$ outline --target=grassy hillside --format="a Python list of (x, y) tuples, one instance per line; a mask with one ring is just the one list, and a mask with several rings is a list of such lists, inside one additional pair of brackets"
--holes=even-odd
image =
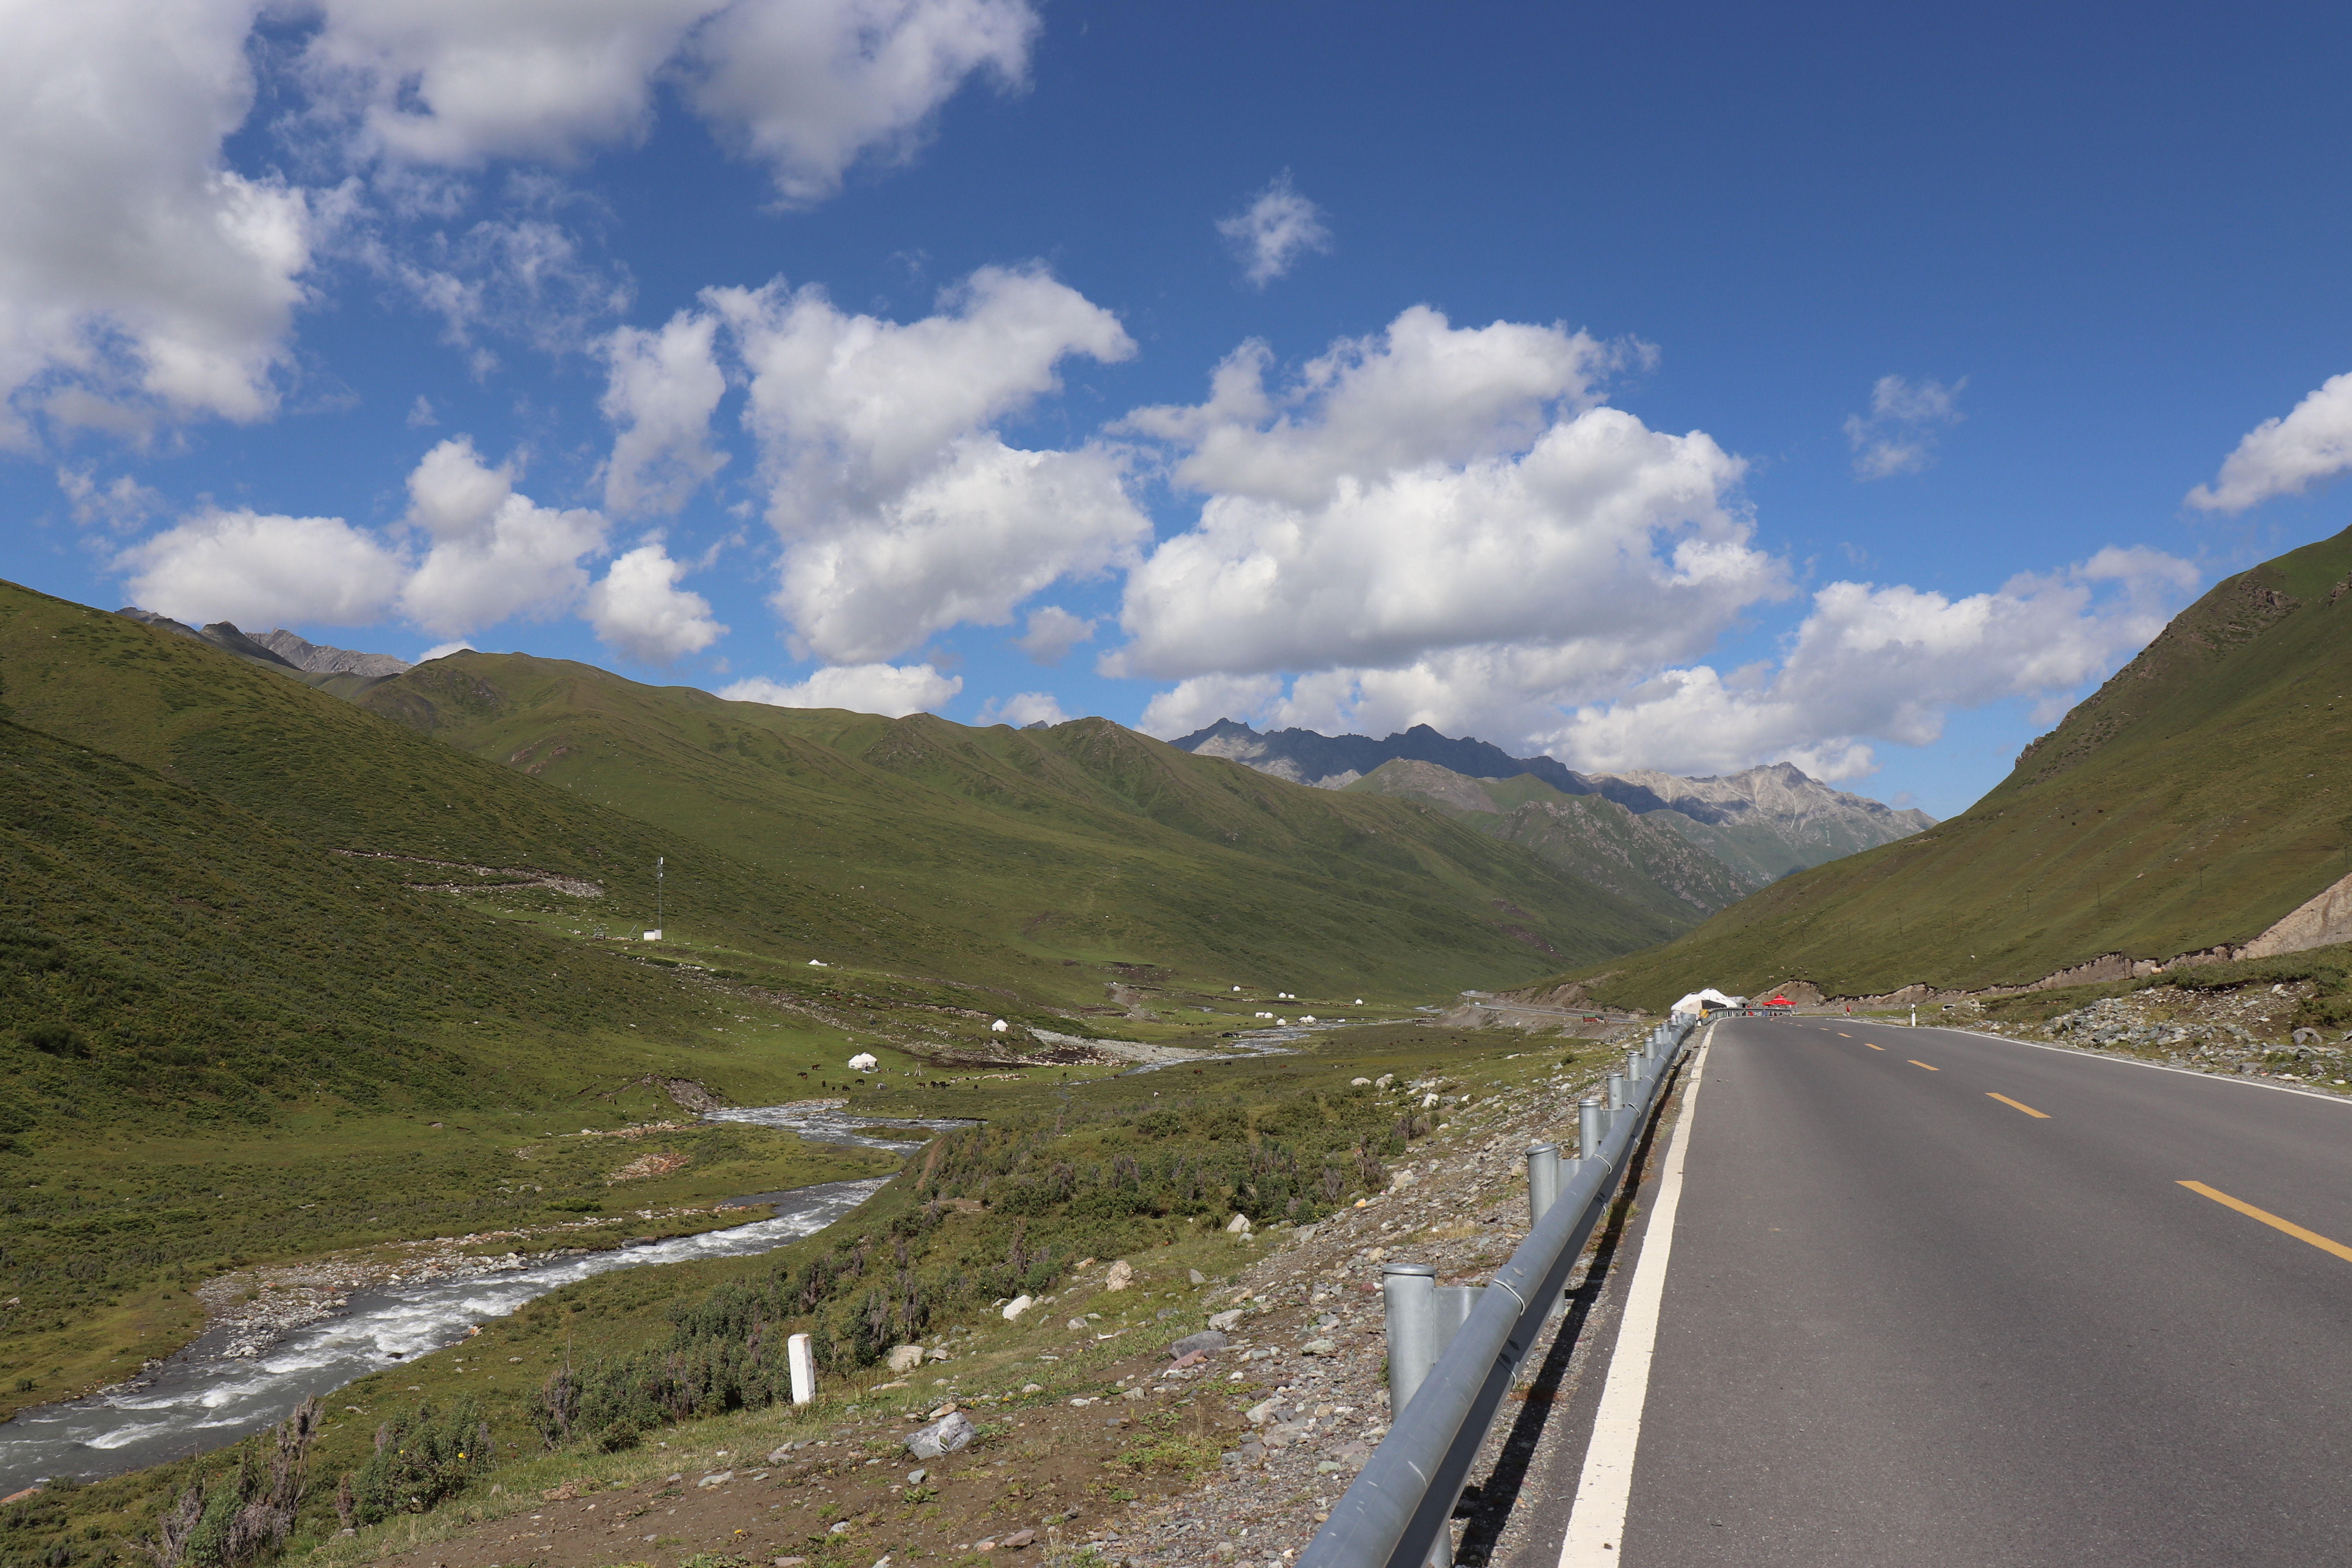
[(1624, 900), (1670, 929), (1685, 929), (1742, 897), (1747, 886), (1724, 864), (1676, 828), (1702, 826), (1671, 811), (1640, 816), (1602, 795), (1569, 795), (1531, 773), (1500, 780), (1471, 778), (1427, 762), (1391, 761), (1345, 788), (1349, 792), (1424, 800), (1476, 830), (1519, 847)]
[(772, 865), (756, 868), (706, 852), (694, 841), (567, 790), (551, 789), (313, 688), (294, 673), (257, 667), (203, 642), (0, 583), (0, 715), (199, 788), (308, 843), (426, 861), (403, 868), (409, 880), (436, 885), (474, 877), (464, 866), (543, 870), (593, 885), (603, 896), (578, 901), (582, 917), (623, 931), (653, 922), (656, 858), (669, 858), (668, 891), (689, 900), (706, 936), (764, 952), (801, 952), (992, 981), (1057, 980), (1019, 953), (842, 889), (836, 877), (811, 885)]
[(2352, 529), (2225, 580), (2179, 616), (2145, 650), (2020, 757), (2013, 773), (1967, 812), (1918, 836), (1792, 877), (1742, 901), (1673, 943), (1618, 964), (1587, 966), (1580, 975), (1612, 974), (1598, 995), (1654, 1007), (1702, 983), (1740, 992), (1780, 979), (1808, 978), (1835, 994), (1877, 994), (1915, 982), (1974, 988), (2025, 983), (2111, 952), (2156, 961), (2249, 939), (2352, 869), (2352, 784), (2342, 765), (2352, 750)]
[[(1531, 976), (1572, 960), (1630, 951), (1672, 934), (1672, 923), (1419, 804), (1299, 788), (1219, 759), (1194, 757), (1097, 718), (1033, 731), (724, 701), (698, 689), (641, 686), (589, 666), (523, 656), (467, 654), (434, 662), (368, 689), (363, 707), (751, 867), (969, 932), (970, 939), (1059, 968), (1116, 959), (1254, 984), (1360, 987), (1394, 995)], [(680, 891), (676, 923), (687, 928), (700, 915), (691, 893)]]
[[(656, 1078), (689, 1077), (753, 1103), (796, 1097), (811, 1059), (841, 1059), (840, 1031), (776, 1012), (754, 1018), (676, 972), (406, 886), (386, 863), (334, 854), (181, 781), (11, 722), (0, 721), (0, 1408), (116, 1377), (195, 1330), (188, 1282), (232, 1263), (430, 1233), (566, 1220), (603, 1207), (611, 1157), (583, 1143), (519, 1167), (512, 1148), (543, 1135), (677, 1114)], [(708, 1198), (871, 1171), (875, 1163), (753, 1127), (677, 1134), (688, 1173), (632, 1191), (641, 1203)]]

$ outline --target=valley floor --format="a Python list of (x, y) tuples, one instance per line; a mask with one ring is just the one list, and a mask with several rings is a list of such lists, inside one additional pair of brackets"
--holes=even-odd
[[(1444, 1124), (1391, 1169), (1389, 1190), (1313, 1226), (1278, 1226), (1246, 1238), (1208, 1232), (1131, 1259), (1132, 1282), (1113, 1290), (1108, 1260), (1094, 1260), (1015, 1322), (988, 1321), (950, 1340), (951, 1360), (836, 1394), (818, 1406), (746, 1413), (667, 1430), (659, 1447), (614, 1456), (553, 1455), (514, 1468), (502, 1493), (328, 1543), (310, 1555), (324, 1568), (383, 1562), (404, 1568), (595, 1568), (624, 1563), (719, 1568), (771, 1563), (821, 1568), (866, 1568), (877, 1560), (992, 1563), (1020, 1552), (1054, 1563), (1283, 1563), (1304, 1545), (1388, 1426), (1379, 1272), (1391, 1256), (1436, 1263), (1445, 1279), (1473, 1280), (1505, 1259), (1525, 1234), (1524, 1150), (1533, 1137), (1572, 1136), (1575, 1105), (1613, 1058), (1592, 1042), (1485, 1032), (1486, 1052), (1421, 1078), (1414, 1100), (1435, 1093)], [(907, 1453), (906, 1436), (953, 1405), (980, 1429), (970, 1448), (926, 1462)], [(1173, 1365), (1165, 1346), (1208, 1325), (1230, 1323), (1230, 1343), (1196, 1364)]]

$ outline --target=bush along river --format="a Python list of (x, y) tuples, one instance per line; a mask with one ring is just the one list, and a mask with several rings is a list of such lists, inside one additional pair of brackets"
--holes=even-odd
[[(623, 1268), (764, 1253), (821, 1230), (853, 1210), (888, 1182), (887, 1177), (826, 1184), (734, 1200), (774, 1208), (772, 1218), (635, 1247), (559, 1255), (539, 1262), (484, 1260), (478, 1273), (416, 1279), (350, 1292), (331, 1314), (257, 1347), (222, 1326), (125, 1383), (85, 1398), (25, 1409), (0, 1426), (0, 1495), (63, 1475), (89, 1481), (227, 1445), (282, 1420), (302, 1399), (463, 1340), (475, 1324), (509, 1314), (539, 1296), (588, 1278)], [(837, 1101), (717, 1111), (709, 1119), (746, 1121), (796, 1131), (811, 1141), (908, 1152), (923, 1143), (888, 1136), (899, 1131), (939, 1131), (973, 1122), (845, 1116)]]

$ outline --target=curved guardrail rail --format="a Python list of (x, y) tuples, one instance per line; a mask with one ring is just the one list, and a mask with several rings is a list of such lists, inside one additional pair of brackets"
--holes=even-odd
[(1516, 1253), (1483, 1289), (1433, 1301), (1433, 1272), (1412, 1265), (1393, 1266), (1389, 1279), (1392, 1426), (1298, 1561), (1297, 1568), (1442, 1568), (1451, 1558), (1450, 1520), (1488, 1431), (1522, 1362), (1531, 1353), (1560, 1301), (1565, 1281), (1616, 1189), (1632, 1151), (1696, 1024), (1684, 1015), (1654, 1030), (1622, 1073), (1611, 1075), (1609, 1100), (1587, 1100), (1580, 1106), (1580, 1157), (1564, 1163), (1549, 1144), (1528, 1151), (1533, 1226)]

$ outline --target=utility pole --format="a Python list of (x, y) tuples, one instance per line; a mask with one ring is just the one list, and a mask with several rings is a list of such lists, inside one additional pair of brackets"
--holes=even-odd
[(656, 866), (656, 929), (660, 930), (665, 929), (663, 921), (663, 884), (665, 873), (666, 858), (657, 856)]

